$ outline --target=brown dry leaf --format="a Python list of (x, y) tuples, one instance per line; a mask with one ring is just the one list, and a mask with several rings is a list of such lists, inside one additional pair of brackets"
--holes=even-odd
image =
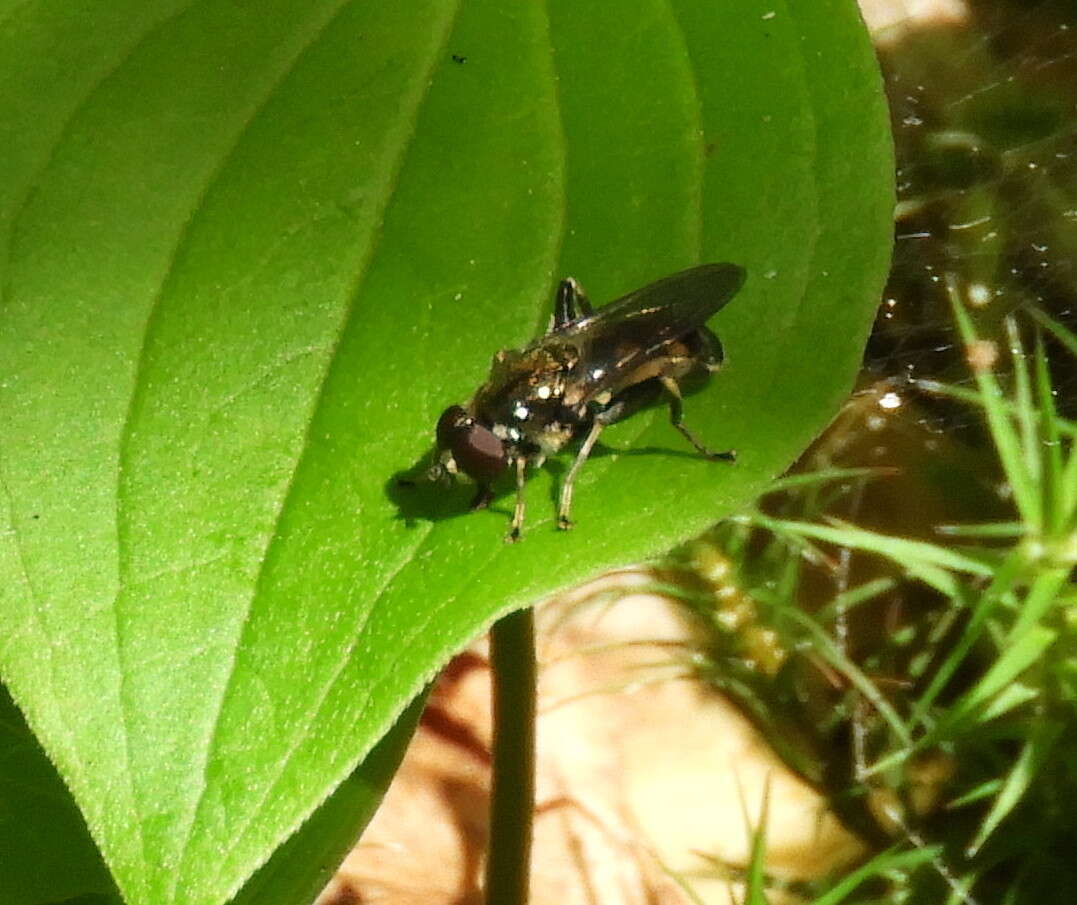
[[(533, 905), (690, 905), (692, 900), (672, 874), (690, 879), (694, 893), (707, 903), (729, 903), (728, 883), (715, 877), (714, 863), (743, 867), (750, 847), (743, 808), (755, 822), (769, 783), (768, 872), (784, 879), (817, 877), (864, 854), (861, 844), (827, 813), (818, 794), (783, 767), (746, 719), (727, 701), (691, 679), (681, 650), (691, 631), (666, 600), (639, 593), (608, 603), (604, 590), (642, 585), (651, 578), (643, 571), (619, 573), (538, 608), (540, 662), (537, 787), (532, 893)], [(440, 681), (421, 726), (380, 811), (317, 904), (479, 905), (489, 779), (489, 675), (484, 653), (478, 648), (458, 658)]]

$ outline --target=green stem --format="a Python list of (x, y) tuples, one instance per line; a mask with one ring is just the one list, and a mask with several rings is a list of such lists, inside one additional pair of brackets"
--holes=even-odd
[(490, 635), (493, 694), (493, 771), (490, 813), (490, 831), (486, 869), (485, 900), (488, 905), (526, 905), (528, 898), (534, 793), (535, 705), (536, 672), (533, 611), (526, 609), (509, 614), (493, 625)]

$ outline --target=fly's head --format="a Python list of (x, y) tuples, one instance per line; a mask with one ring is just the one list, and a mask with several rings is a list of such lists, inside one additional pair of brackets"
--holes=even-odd
[(510, 459), (510, 451), (502, 440), (489, 428), (480, 423), (461, 406), (455, 405), (446, 409), (439, 418), (436, 430), (438, 453), (438, 460), (428, 472), (429, 480), (447, 483), (457, 474), (464, 473), (480, 485), (489, 485), (506, 470)]

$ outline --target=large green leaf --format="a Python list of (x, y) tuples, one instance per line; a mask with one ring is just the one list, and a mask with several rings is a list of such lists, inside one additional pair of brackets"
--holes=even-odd
[[(0, 671), (77, 802), (118, 884), (131, 905), (214, 904), (230, 896), (347, 776), (446, 657), (498, 615), (597, 570), (660, 551), (734, 509), (782, 471), (832, 414), (851, 381), (888, 260), (891, 159), (875, 64), (852, 2), (690, 1), (539, 5), (419, 0), (403, 5), (327, 0), (244, 2), (9, 0), (0, 7), (0, 502)], [(524, 542), (505, 545), (506, 505), (467, 515), (465, 488), (437, 500), (392, 480), (428, 452), (438, 411), (469, 396), (498, 347), (522, 344), (546, 321), (555, 280), (571, 272), (599, 303), (697, 261), (731, 260), (748, 268), (748, 285), (717, 320), (730, 364), (708, 389), (688, 400), (689, 423), (710, 445), (740, 450), (735, 467), (697, 460), (661, 413), (643, 413), (611, 429), (577, 485), (574, 533), (554, 530), (555, 464), (531, 481)]]
[[(17, 903), (65, 903), (69, 905), (116, 905), (121, 899), (70, 795), (20, 715), (5, 688), (0, 685), (0, 902), (10, 905)], [(250, 880), (230, 905), (285, 905), (311, 901), (327, 881), (377, 807), (409, 741), (426, 697), (421, 694), (357, 767), (305, 823)]]

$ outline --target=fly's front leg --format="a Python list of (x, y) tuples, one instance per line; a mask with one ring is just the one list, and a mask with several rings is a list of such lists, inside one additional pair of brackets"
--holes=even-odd
[(506, 542), (514, 543), (519, 540), (524, 517), (525, 509), (524, 491), (527, 460), (525, 456), (519, 456), (515, 459), (516, 473), (516, 497), (511, 530), (505, 538)]
[(689, 429), (683, 424), (683, 402), (679, 387), (674, 378), (663, 376), (659, 378), (670, 399), (670, 412), (671, 422), (693, 446), (700, 454), (709, 459), (714, 460), (735, 461), (737, 453), (733, 450), (716, 452), (703, 445)]
[(569, 277), (560, 282), (555, 302), (553, 324), (553, 329), (557, 330), (581, 316), (589, 316), (593, 313), (593, 309), (584, 291), (578, 282), (573, 278)]

